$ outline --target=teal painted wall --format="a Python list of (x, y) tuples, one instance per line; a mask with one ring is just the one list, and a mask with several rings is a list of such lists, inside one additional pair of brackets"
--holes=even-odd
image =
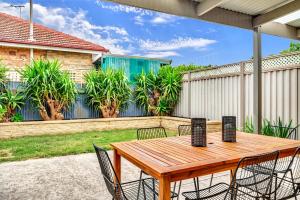
[(106, 56), (108, 57), (104, 57), (102, 63), (101, 68), (104, 70), (108, 68), (117, 69), (123, 69), (127, 75), (130, 81), (130, 82), (134, 82), (135, 77), (143, 71), (147, 73), (153, 70), (154, 72), (158, 72), (159, 68), (160, 68), (161, 64), (165, 64), (158, 60), (150, 60), (139, 58), (133, 58)]

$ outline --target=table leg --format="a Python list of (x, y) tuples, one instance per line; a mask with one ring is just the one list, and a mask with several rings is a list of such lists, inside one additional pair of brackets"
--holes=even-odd
[(171, 185), (170, 178), (169, 176), (164, 176), (159, 179), (159, 200), (170, 200), (170, 189)]
[(113, 154), (113, 159), (114, 169), (117, 177), (120, 183), (121, 183), (121, 157), (118, 153), (117, 150), (114, 149), (113, 152), (114, 156)]

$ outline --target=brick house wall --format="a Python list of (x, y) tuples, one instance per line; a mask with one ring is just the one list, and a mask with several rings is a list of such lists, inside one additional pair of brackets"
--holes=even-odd
[[(34, 50), (34, 59), (38, 59), (43, 58), (51, 60), (54, 59), (58, 59), (62, 65), (62, 69), (66, 70), (70, 72), (73, 79), (76, 83), (83, 83), (83, 75), (88, 71), (94, 68), (92, 60), (92, 54), (88, 54), (71, 52), (56, 51), (44, 50)], [(13, 81), (19, 81), (18, 75), (15, 71), (21, 69), (27, 64), (29, 64), (30, 60), (30, 49), (20, 48), (6, 47), (0, 46), (0, 59), (5, 66), (9, 69), (9, 78)]]

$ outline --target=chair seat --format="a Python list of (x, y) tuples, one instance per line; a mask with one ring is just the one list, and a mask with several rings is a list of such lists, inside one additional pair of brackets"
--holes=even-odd
[[(154, 197), (151, 188), (149, 188), (143, 187), (140, 180), (136, 180), (138, 181), (126, 182), (121, 184), (125, 197), (126, 200), (130, 200), (132, 199), (137, 200), (154, 199)], [(145, 183), (143, 182), (148, 181), (148, 179), (142, 179), (142, 183)], [(151, 179), (153, 178), (149, 178), (149, 181), (153, 180)]]
[[(145, 188), (144, 188), (146, 192), (151, 192), (157, 196), (158, 196), (159, 190), (159, 183), (156, 179), (152, 178), (147, 178), (149, 179), (144, 179), (143, 183)], [(171, 195), (170, 193), (171, 199), (178, 197), (178, 194), (172, 191), (171, 190)]]
[(197, 200), (212, 199), (219, 200), (224, 199), (228, 190), (229, 186), (228, 184), (224, 183), (220, 183), (210, 187), (196, 191), (187, 192), (183, 192), (182, 194), (186, 199), (187, 200)]

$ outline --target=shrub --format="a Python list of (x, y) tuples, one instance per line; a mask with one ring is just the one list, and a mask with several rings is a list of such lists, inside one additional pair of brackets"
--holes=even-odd
[(195, 65), (193, 64), (185, 65), (184, 64), (182, 65), (177, 66), (174, 68), (180, 72), (185, 72), (195, 70), (202, 69), (206, 69), (211, 68), (211, 65), (204, 66), (200, 65)]
[(3, 92), (4, 92), (6, 83), (7, 83), (7, 74), (6, 74), (8, 70), (1, 62), (0, 60), (0, 93)]
[(26, 65), (24, 70), (20, 72), (22, 76), (24, 92), (27, 99), (28, 99), (38, 108), (40, 116), (44, 120), (59, 120), (64, 119), (62, 112), (70, 105), (75, 101), (77, 92), (75, 84), (71, 79), (69, 73), (61, 70), (61, 64), (56, 60), (52, 61), (44, 60), (36, 60), (30, 65)]
[(7, 112), (6, 108), (2, 105), (1, 104), (0, 102), (0, 122), (3, 122), (4, 120), (5, 113)]
[(165, 66), (159, 69), (158, 75), (153, 72), (146, 74), (143, 72), (139, 75), (136, 78), (135, 97), (137, 105), (142, 108), (151, 115), (170, 115), (179, 99), (181, 88), (182, 80), (182, 76), (180, 72), (174, 68), (170, 66)]
[(24, 120), (22, 115), (20, 113), (16, 113), (16, 114), (12, 116), (11, 121), (12, 122), (22, 122)]
[(3, 106), (4, 106), (6, 111), (3, 117), (3, 121), (7, 122), (12, 121), (11, 118), (16, 114), (16, 110), (21, 108), (24, 104), (24, 99), (22, 94), (18, 92), (14, 92), (10, 90), (7, 90), (1, 94), (0, 97), (0, 101), (2, 105)]
[(247, 133), (253, 133), (254, 131), (254, 126), (252, 120), (252, 118), (248, 118), (247, 116), (244, 126), (244, 130), (243, 131)]
[(114, 118), (118, 116), (120, 112), (120, 110), (126, 107), (131, 94), (131, 90), (130, 88), (128, 79), (125, 74), (124, 70), (116, 70), (108, 68), (104, 71), (99, 71), (93, 70), (85, 75), (85, 92), (88, 97), (88, 103), (92, 106), (99, 110), (104, 118)]

